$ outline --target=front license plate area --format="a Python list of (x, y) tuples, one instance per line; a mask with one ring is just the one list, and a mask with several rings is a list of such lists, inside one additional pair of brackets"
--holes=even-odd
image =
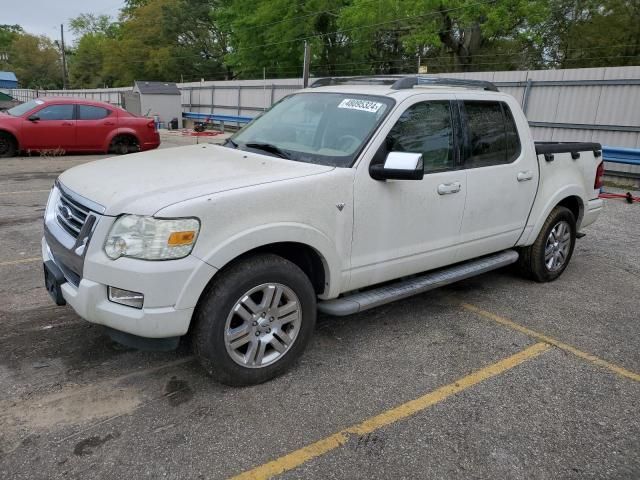
[(54, 262), (50, 261), (46, 261), (44, 264), (44, 274), (45, 286), (48, 292), (56, 304), (60, 306), (67, 305), (62, 293), (61, 285), (66, 282), (63, 274)]

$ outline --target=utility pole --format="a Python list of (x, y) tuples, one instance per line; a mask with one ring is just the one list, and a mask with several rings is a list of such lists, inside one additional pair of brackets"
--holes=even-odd
[(64, 40), (64, 33), (63, 24), (61, 24), (61, 29), (60, 27), (61, 35), (61, 40), (62, 62), (62, 72), (63, 78), (62, 76), (63, 84), (63, 90), (67, 90), (67, 79), (66, 60), (66, 56)]
[(308, 87), (309, 80), (310, 58), (310, 46), (306, 40), (304, 43), (304, 52), (303, 75), (303, 89)]

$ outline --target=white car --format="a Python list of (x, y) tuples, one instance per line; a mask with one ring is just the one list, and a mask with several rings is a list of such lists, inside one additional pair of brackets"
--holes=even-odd
[(181, 336), (190, 335), (200, 363), (219, 381), (234, 385), (257, 384), (280, 374), (300, 356), (313, 333), (317, 310), (334, 315), (347, 315), (516, 262), (532, 278), (541, 282), (556, 280), (568, 265), (579, 230), (595, 221), (603, 206), (598, 196), (603, 170), (599, 143), (533, 143), (526, 119), (515, 99), (486, 82), (410, 77), (321, 79), (313, 86), (285, 98), (233, 136), (224, 146), (207, 144), (135, 154), (81, 165), (64, 172), (53, 187), (45, 214), (45, 233), (42, 243), (46, 285), (58, 305), (68, 303), (83, 319), (106, 326), (115, 340), (140, 347), (173, 349)]

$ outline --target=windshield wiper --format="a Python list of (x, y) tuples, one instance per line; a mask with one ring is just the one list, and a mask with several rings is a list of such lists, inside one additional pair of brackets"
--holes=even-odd
[(245, 144), (246, 147), (252, 148), (265, 151), (265, 152), (272, 153), (281, 158), (288, 159), (291, 157), (285, 152), (278, 147), (272, 144), (267, 143), (251, 142)]

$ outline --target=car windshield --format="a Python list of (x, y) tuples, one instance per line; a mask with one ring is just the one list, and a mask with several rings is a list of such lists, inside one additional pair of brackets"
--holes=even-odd
[(231, 138), (227, 145), (247, 150), (256, 150), (262, 153), (298, 161), (340, 167), (350, 167), (366, 142), (393, 106), (394, 101), (390, 98), (355, 94), (331, 93), (316, 93), (304, 92), (287, 97), (250, 123)]
[(43, 103), (41, 100), (32, 100), (16, 106), (6, 111), (8, 114), (14, 116), (18, 117), (40, 105)]

